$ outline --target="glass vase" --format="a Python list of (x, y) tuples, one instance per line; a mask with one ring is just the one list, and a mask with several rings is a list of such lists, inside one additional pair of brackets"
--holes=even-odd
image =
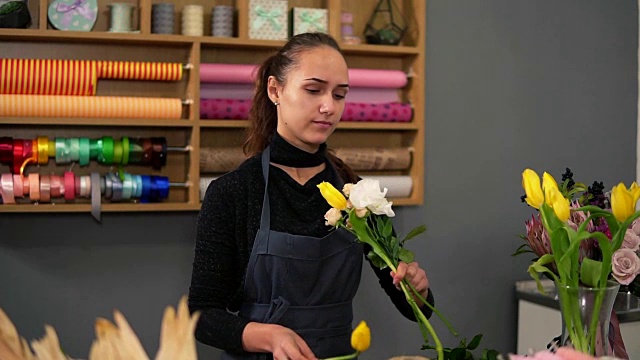
[(563, 326), (561, 340), (562, 346), (570, 346), (581, 352), (595, 356), (604, 356), (611, 355), (612, 351), (609, 342), (608, 335), (611, 313), (620, 285), (610, 280), (605, 288), (579, 287), (568, 286), (556, 283), (562, 321)]

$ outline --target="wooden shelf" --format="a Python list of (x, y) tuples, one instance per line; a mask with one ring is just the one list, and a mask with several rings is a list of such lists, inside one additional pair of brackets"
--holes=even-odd
[[(171, 144), (190, 145), (191, 152), (170, 155), (168, 166), (154, 173), (174, 179), (189, 179), (194, 185), (199, 183), (200, 146), (242, 146), (241, 134), (248, 125), (248, 120), (199, 120), (199, 67), (201, 63), (215, 62), (255, 64), (284, 45), (286, 41), (276, 41), (248, 39), (248, 12), (249, 0), (221, 0), (215, 4), (201, 0), (193, 0), (204, 8), (206, 34), (212, 7), (216, 4), (232, 4), (236, 6), (239, 36), (228, 38), (205, 36), (162, 35), (151, 33), (151, 0), (138, 0), (138, 33), (120, 33), (108, 32), (108, 4), (118, 0), (107, 0), (99, 5), (99, 18), (92, 32), (61, 31), (50, 28), (47, 19), (48, 0), (32, 0), (29, 5), (34, 23), (30, 29), (0, 29), (0, 57), (19, 58), (176, 62), (193, 64), (193, 69), (186, 72), (182, 81), (176, 84), (142, 83), (129, 80), (121, 82), (115, 80), (99, 81), (98, 90), (100, 95), (121, 96), (177, 97), (194, 99), (194, 104), (184, 110), (182, 120), (142, 119), (31, 117), (18, 117), (0, 118), (2, 136), (25, 138), (32, 136), (84, 137), (97, 138), (103, 136), (165, 136)], [(414, 121), (408, 123), (376, 122), (341, 122), (330, 142), (344, 146), (398, 147), (408, 146), (414, 149), (411, 167), (401, 173), (412, 177), (414, 187), (410, 198), (392, 199), (397, 206), (418, 205), (423, 204), (424, 170), (424, 104), (425, 22), (426, 6), (423, 1), (401, 1), (398, 5), (415, 18), (409, 22), (413, 29), (405, 37), (401, 46), (393, 46), (362, 44), (356, 45), (340, 44), (350, 67), (401, 70), (412, 76), (406, 88), (400, 90), (401, 97), (413, 104)], [(289, 7), (327, 7), (329, 16), (329, 32), (340, 42), (341, 12), (351, 12), (354, 16), (354, 33), (362, 34), (369, 16), (375, 8), (377, 0), (298, 0), (289, 2)], [(160, 211), (198, 211), (200, 207), (199, 186), (192, 186), (186, 189), (172, 191), (166, 202), (150, 204), (134, 203), (102, 203), (102, 212)], [(89, 203), (61, 204), (40, 204), (0, 205), (0, 212), (90, 212), (91, 207)], [(178, 0), (167, 0), (175, 5), (177, 26), (182, 8), (194, 1)], [(52, 163), (39, 171), (56, 172), (62, 168)], [(104, 173), (112, 169), (98, 164), (92, 169)], [(8, 165), (0, 165), (0, 172), (8, 172)]]
[(145, 127), (153, 126), (156, 127), (192, 127), (194, 122), (184, 119), (177, 120), (157, 119), (147, 119), (95, 118), (59, 118), (55, 117), (47, 118), (19, 117), (6, 117), (0, 119), (0, 125), (5, 124), (17, 124), (40, 125), (67, 125), (71, 126), (75, 125), (92, 126), (122, 126)]

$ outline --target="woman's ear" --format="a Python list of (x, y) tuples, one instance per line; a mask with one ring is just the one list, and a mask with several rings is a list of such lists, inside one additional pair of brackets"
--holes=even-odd
[(268, 95), (271, 101), (275, 103), (279, 102), (279, 98), (280, 86), (278, 82), (274, 76), (269, 76), (267, 83), (267, 89)]

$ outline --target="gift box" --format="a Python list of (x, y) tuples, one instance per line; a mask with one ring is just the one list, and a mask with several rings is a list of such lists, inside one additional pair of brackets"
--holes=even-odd
[(328, 29), (328, 13), (327, 9), (317, 8), (312, 8), (294, 7), (291, 11), (291, 22), (292, 36), (302, 33), (309, 32), (318, 32), (327, 33)]
[(55, 0), (50, 5), (48, 9), (48, 18), (53, 27), (60, 30), (83, 31), (91, 31), (97, 19), (97, 0)]
[(288, 0), (250, 0), (249, 9), (249, 39), (277, 40), (287, 40), (289, 31), (287, 18), (288, 4)]

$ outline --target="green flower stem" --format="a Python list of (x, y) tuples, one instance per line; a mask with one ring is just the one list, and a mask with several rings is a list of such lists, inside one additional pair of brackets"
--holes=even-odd
[(596, 295), (594, 306), (592, 310), (592, 316), (591, 321), (589, 325), (589, 332), (588, 334), (590, 338), (590, 344), (591, 354), (594, 355), (596, 354), (596, 339), (598, 334), (596, 334), (596, 330), (599, 320), (599, 315), (605, 293), (604, 290), (596, 292), (595, 297)]
[[(404, 293), (407, 300), (413, 309), (416, 316), (416, 319), (419, 323), (424, 325), (433, 339), (435, 343), (436, 351), (438, 355), (438, 360), (444, 360), (443, 346), (436, 333), (434, 329), (424, 314), (420, 309), (414, 299), (410, 295), (409, 291), (404, 281), (400, 283), (401, 288)], [(374, 245), (374, 250), (385, 262), (394, 273), (397, 272), (397, 268), (385, 253), (378, 247)], [(426, 335), (423, 331), (423, 338), (427, 339)], [(421, 329), (422, 332), (422, 326)]]
[(348, 360), (356, 358), (360, 353), (361, 352), (357, 351), (351, 354), (335, 357), (323, 359), (317, 359), (320, 360)]

